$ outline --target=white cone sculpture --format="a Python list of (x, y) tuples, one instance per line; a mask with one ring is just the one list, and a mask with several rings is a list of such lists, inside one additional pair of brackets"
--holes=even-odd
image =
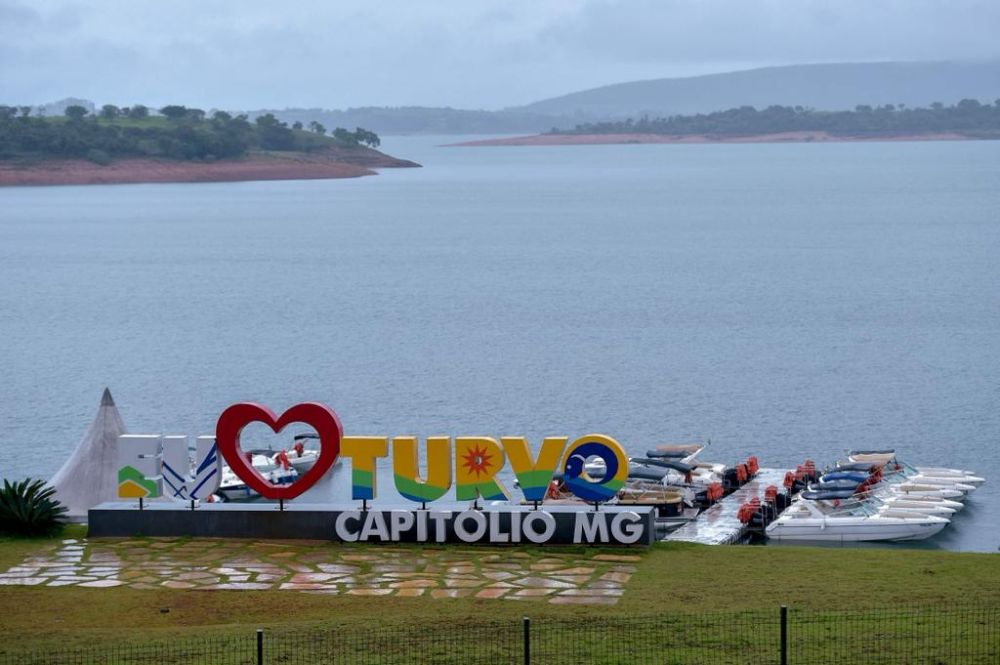
[(94, 421), (70, 457), (48, 483), (56, 489), (56, 497), (68, 510), (68, 518), (85, 518), (90, 508), (102, 502), (115, 500), (117, 492), (117, 471), (118, 467), (117, 444), (118, 437), (125, 433), (125, 426), (107, 387), (103, 394), (99, 409)]

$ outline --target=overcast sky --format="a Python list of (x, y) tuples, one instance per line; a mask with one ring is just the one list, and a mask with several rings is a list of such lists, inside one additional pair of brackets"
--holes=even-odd
[(447, 105), (466, 108), (500, 108), (614, 82), (742, 69), (761, 65), (836, 61), (982, 59), (1000, 57), (1000, 0), (283, 0), (0, 0), (0, 103), (39, 103), (76, 95), (102, 103), (163, 105), (169, 101), (208, 108), (242, 109), (295, 106), (335, 108), (369, 105)]

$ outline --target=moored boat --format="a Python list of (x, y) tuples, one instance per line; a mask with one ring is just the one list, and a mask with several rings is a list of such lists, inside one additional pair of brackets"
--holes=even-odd
[(841, 508), (831, 503), (838, 500), (835, 496), (816, 492), (804, 492), (797, 501), (766, 528), (766, 534), (769, 539), (780, 541), (852, 542), (923, 540), (936, 534), (949, 524), (948, 518), (886, 508), (877, 508), (860, 502), (847, 508)]

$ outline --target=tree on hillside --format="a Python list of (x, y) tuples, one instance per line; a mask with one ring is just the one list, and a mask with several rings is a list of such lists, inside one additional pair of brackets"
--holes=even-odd
[(99, 117), (106, 119), (113, 119), (119, 117), (121, 114), (121, 110), (117, 106), (110, 104), (104, 104), (99, 113)]
[(204, 110), (196, 108), (188, 108), (186, 111), (185, 117), (198, 121), (203, 120), (206, 114)]
[(303, 123), (300, 121), (295, 121), (292, 125), (292, 129), (294, 130), (301, 131), (303, 128)]
[(325, 126), (320, 123), (316, 121), (310, 121), (308, 126), (310, 130), (316, 133), (321, 134), (325, 134), (326, 130)]
[(336, 127), (332, 134), (335, 139), (346, 145), (357, 145), (357, 138), (353, 133), (342, 127)]
[(376, 133), (359, 127), (357, 127), (355, 131), (355, 136), (357, 141), (373, 148), (380, 146), (380, 139)]
[(134, 119), (144, 119), (148, 117), (149, 113), (149, 108), (141, 104), (136, 104), (130, 108), (128, 113), (128, 117)]
[(279, 120), (272, 114), (268, 113), (257, 117), (255, 121), (260, 142), (260, 147), (266, 150), (289, 150), (294, 148), (295, 140), (294, 135), (287, 125)]
[(186, 116), (188, 111), (187, 108), (181, 105), (169, 105), (162, 107), (159, 111), (161, 114), (169, 119), (173, 120), (182, 118)]
[(72, 121), (80, 121), (90, 113), (85, 107), (78, 105), (69, 105), (64, 112), (65, 116)]

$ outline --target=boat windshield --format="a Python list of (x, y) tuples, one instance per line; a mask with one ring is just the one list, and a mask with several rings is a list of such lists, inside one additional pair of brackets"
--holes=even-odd
[(270, 457), (263, 455), (253, 455), (253, 466), (260, 472), (266, 472), (274, 470), (277, 466)]
[(846, 512), (851, 515), (862, 516), (871, 516), (878, 513), (878, 508), (874, 505), (865, 501), (860, 501), (856, 502), (853, 502)]

